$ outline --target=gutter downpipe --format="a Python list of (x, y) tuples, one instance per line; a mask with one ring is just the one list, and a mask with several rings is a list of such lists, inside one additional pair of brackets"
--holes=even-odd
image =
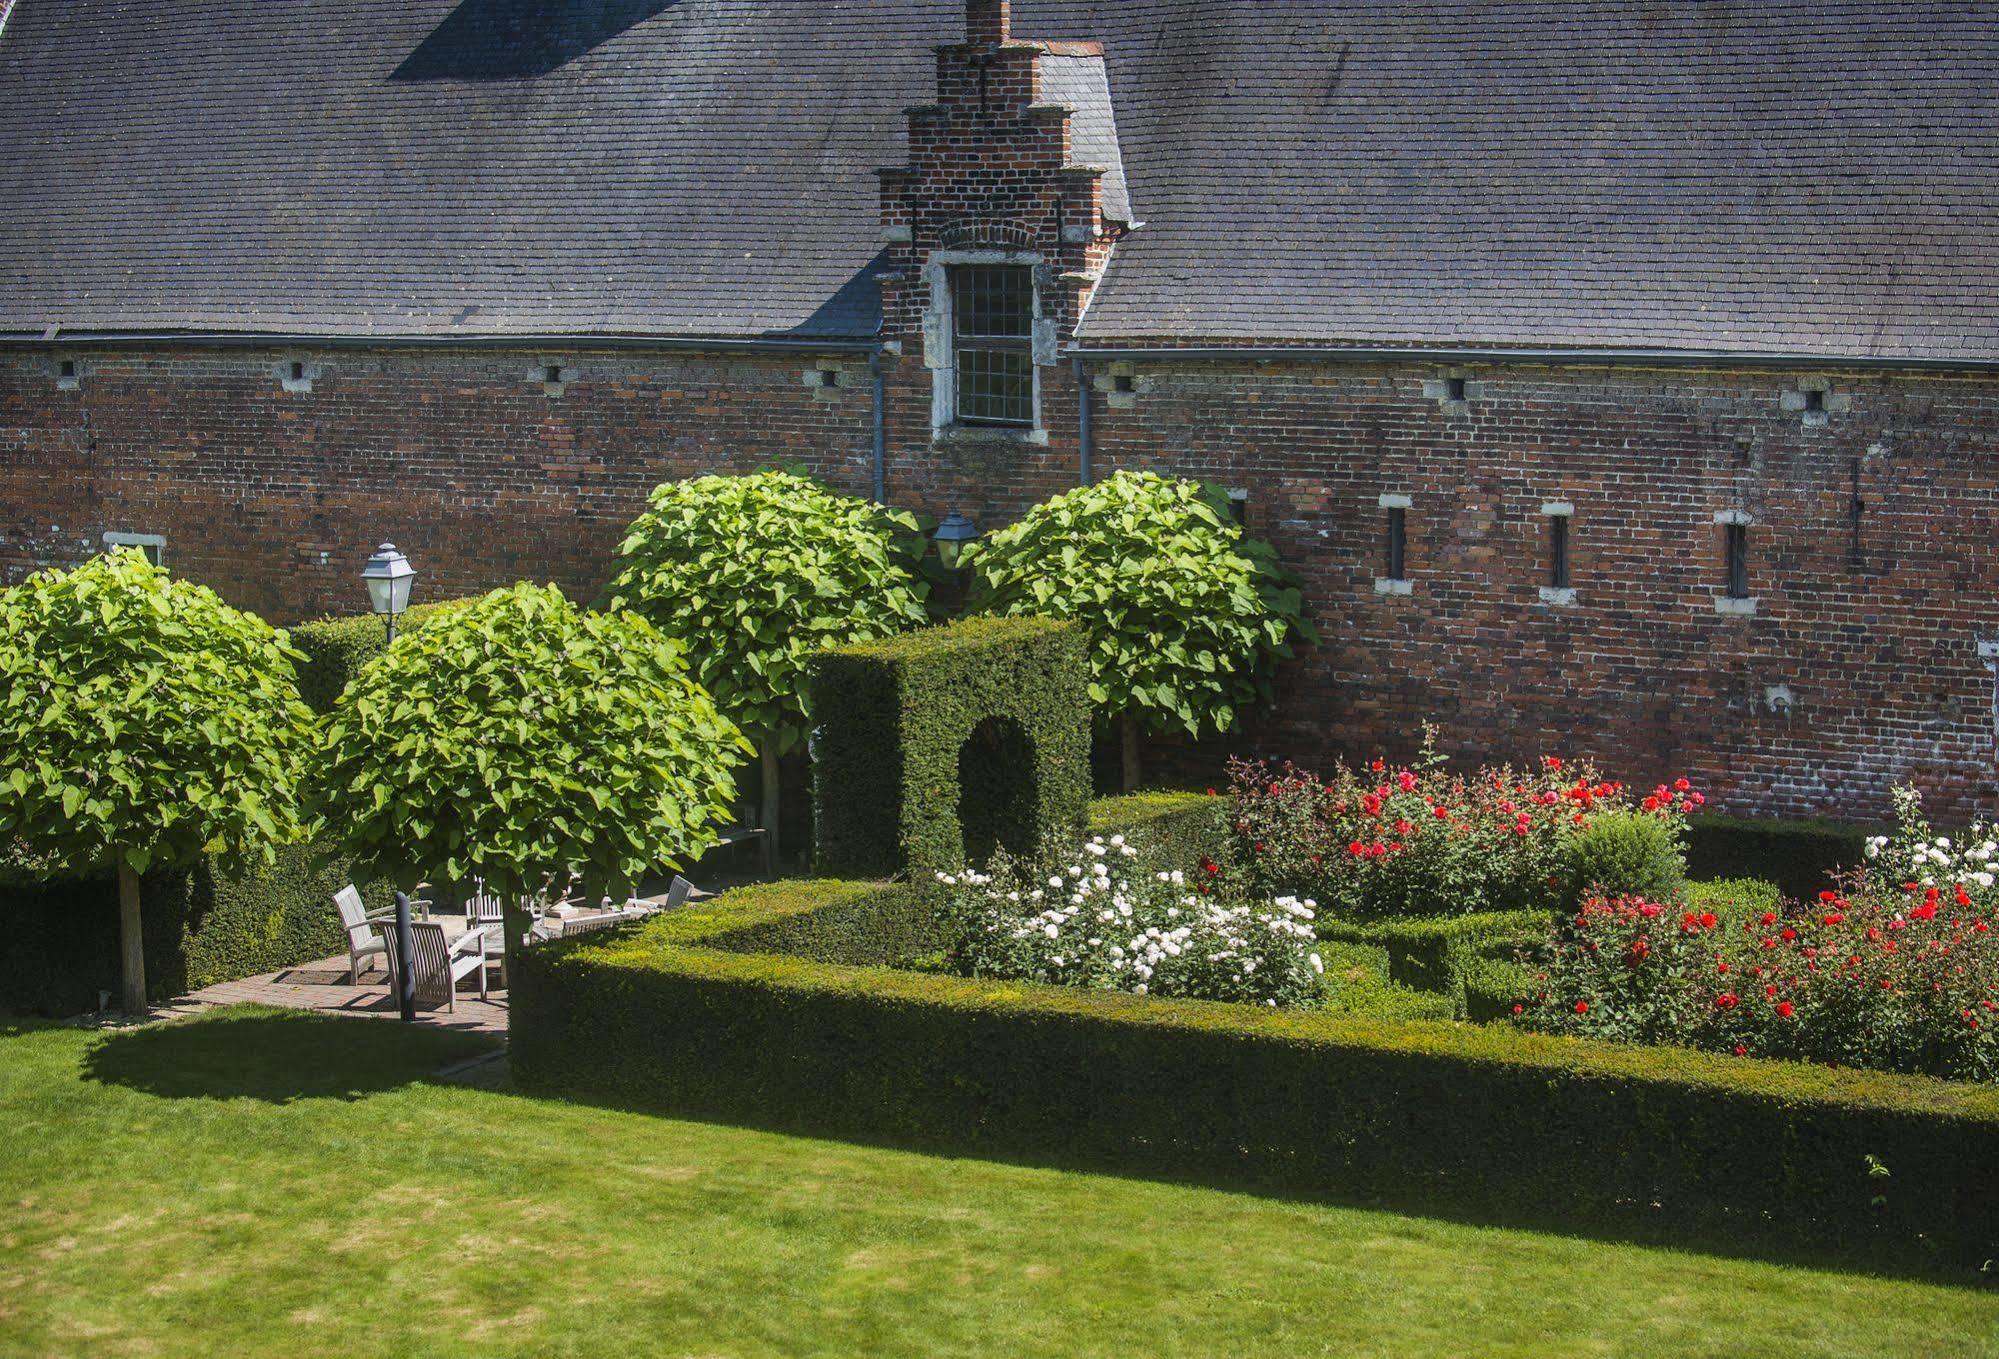
[(1078, 364), (1091, 360), (1152, 360), (1350, 363), (1482, 363), (1577, 367), (1610, 366), (1669, 368), (1863, 370), (1999, 374), (1999, 359), (1943, 358), (1896, 358), (1881, 356), (1838, 356), (1780, 351), (1766, 352), (1662, 350), (1521, 349), (1333, 346), (1279, 346), (1185, 347), (1072, 347), (1067, 351)]
[(872, 383), (872, 496), (877, 504), (886, 505), (886, 439), (885, 416), (885, 376), (880, 348), (875, 348), (869, 352), (869, 367)]
[(1091, 388), (1085, 365), (1084, 352), (1072, 350), (1072, 363), (1077, 388), (1079, 453), (1079, 480), (1081, 485), (1088, 486), (1093, 483), (1093, 421)]

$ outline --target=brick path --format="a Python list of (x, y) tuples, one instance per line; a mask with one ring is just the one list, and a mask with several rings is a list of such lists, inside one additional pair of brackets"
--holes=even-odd
[[(245, 1003), (395, 1019), (399, 1014), (384, 971), (364, 971), (361, 986), (348, 985), (347, 958), (343, 956), (207, 987), (155, 1009), (154, 1015), (164, 1017), (193, 1013), (219, 1006)], [(508, 1028), (507, 992), (493, 987), (484, 1002), (473, 992), (460, 992), (454, 1010), (418, 1008), (417, 1022), (450, 1029), (506, 1035)]]

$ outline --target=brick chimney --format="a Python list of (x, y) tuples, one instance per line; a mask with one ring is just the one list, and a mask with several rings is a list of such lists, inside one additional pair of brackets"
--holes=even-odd
[(978, 47), (994, 47), (1006, 43), (1010, 37), (1010, 0), (967, 0), (966, 13), (966, 41), (968, 45)]

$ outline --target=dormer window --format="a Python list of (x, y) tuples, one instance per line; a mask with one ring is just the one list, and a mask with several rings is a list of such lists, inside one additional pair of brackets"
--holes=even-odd
[(1035, 416), (1034, 389), (1035, 381), (1032, 351), (1034, 312), (1032, 269), (1025, 265), (955, 265), (950, 271), (956, 421), (964, 425), (1032, 428)]

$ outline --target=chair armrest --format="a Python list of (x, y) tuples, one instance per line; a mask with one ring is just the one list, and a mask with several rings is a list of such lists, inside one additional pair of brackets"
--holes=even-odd
[(468, 955), (475, 950), (483, 955), (486, 942), (484, 929), (474, 929), (460, 936), (451, 943), (448, 953), (454, 958)]

